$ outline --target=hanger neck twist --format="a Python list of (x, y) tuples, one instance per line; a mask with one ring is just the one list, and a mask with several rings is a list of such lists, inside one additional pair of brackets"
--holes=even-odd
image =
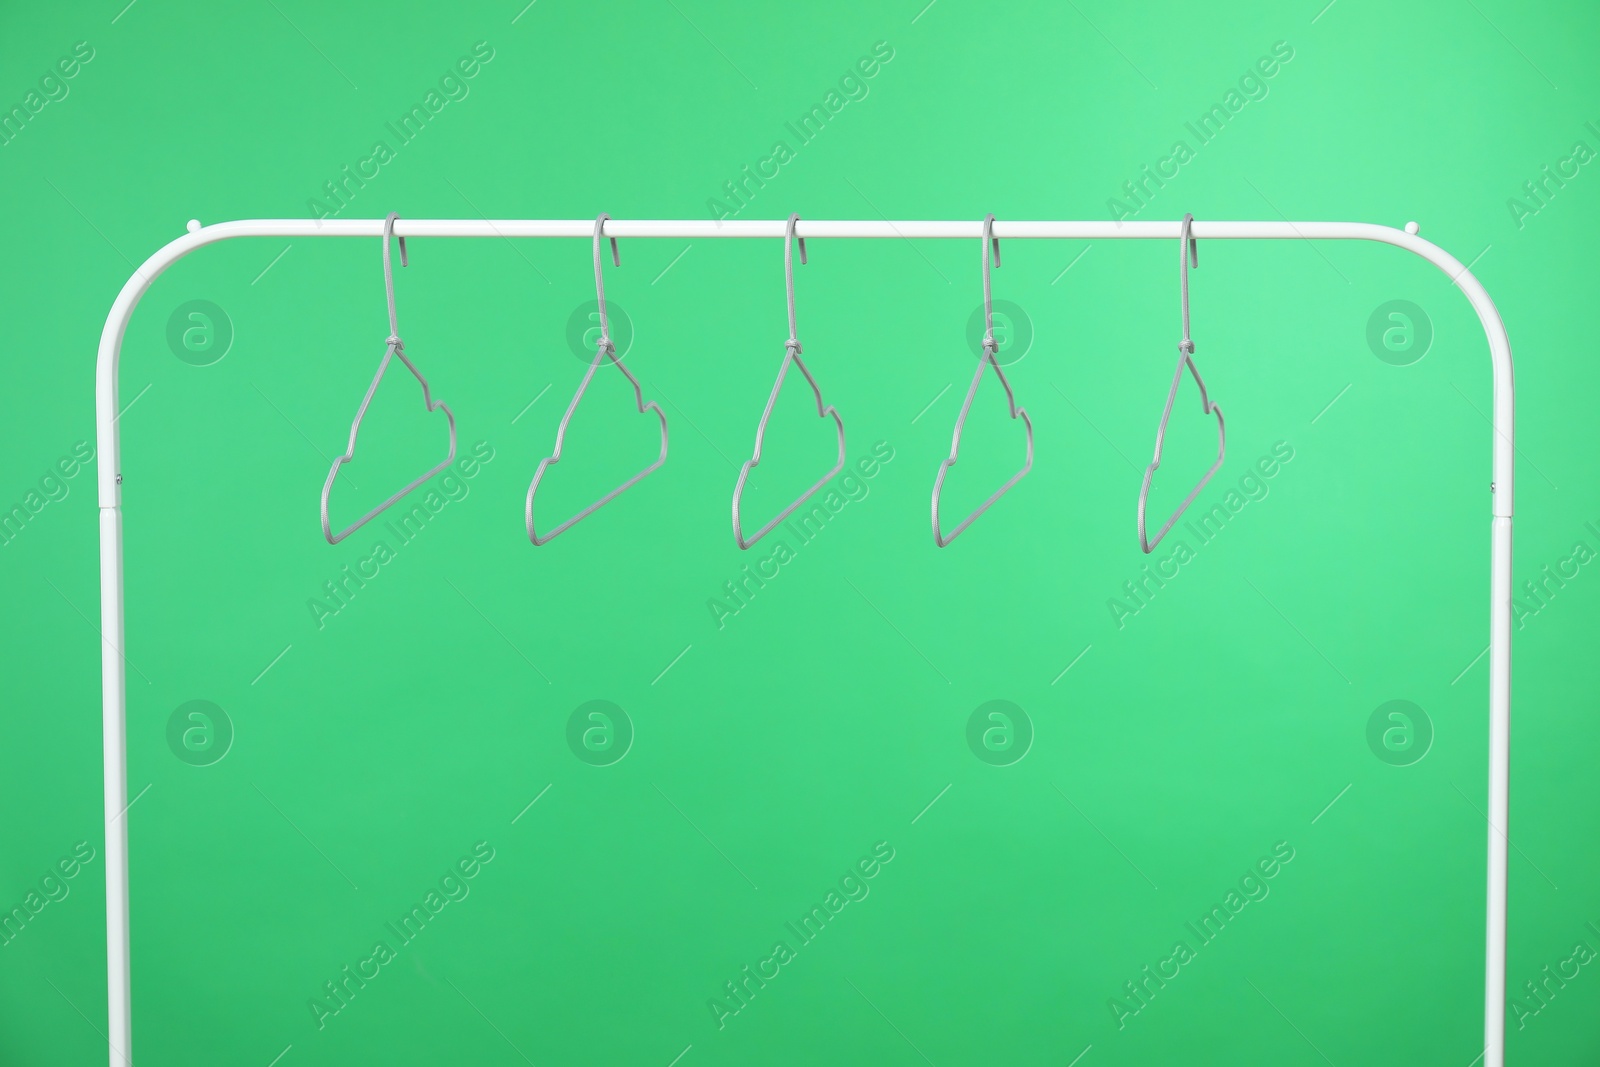
[(785, 237), (785, 272), (789, 336), (785, 346), (798, 356), (802, 352), (802, 347), (798, 339), (797, 330), (793, 255), (793, 244), (798, 243), (801, 265), (806, 263), (805, 239), (796, 236), (796, 225), (800, 216), (796, 213), (790, 216), (787, 222)]
[[(391, 258), (391, 244), (397, 213), (390, 213), (385, 220), (383, 240), (383, 264), (390, 331), (387, 343), (398, 350), (404, 347), (399, 334), (397, 319), (394, 273)], [(407, 266), (406, 240), (403, 236), (398, 238), (400, 253), (401, 267)]]
[[(604, 223), (610, 219), (609, 214), (603, 213), (596, 218), (593, 237), (593, 251), (594, 273), (601, 334), (597, 346), (609, 356), (614, 356), (615, 346), (609, 335), (609, 326), (605, 299), (601, 253), (601, 245)], [(616, 238), (611, 236), (610, 242), (614, 266), (620, 266), (620, 259)]]
[(1191, 233), (1193, 218), (1192, 214), (1186, 214), (1181, 225), (1180, 234), (1180, 295), (1182, 326), (1182, 339), (1179, 346), (1181, 352), (1187, 355), (1193, 355), (1194, 346), (1191, 336), (1188, 270), (1191, 265), (1197, 267), (1197, 243)]
[(994, 268), (1001, 266), (999, 241), (993, 234), (994, 215), (990, 214), (985, 217), (983, 225), (982, 244), (982, 276), (985, 323), (985, 332), (982, 344), (984, 357), (992, 360), (998, 352), (999, 342), (994, 338), (991, 272), (991, 249)]

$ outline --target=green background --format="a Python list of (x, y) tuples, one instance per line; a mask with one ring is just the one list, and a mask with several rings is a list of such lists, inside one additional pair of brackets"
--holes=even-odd
[[(797, 281), (805, 355), (849, 427), (849, 458), (881, 457), (814, 540), (784, 535), (791, 556), (721, 624), (710, 602), (776, 547), (736, 550), (727, 507), (785, 339), (781, 242), (624, 240), (607, 291), (633, 325), (628, 362), (672, 421), (667, 466), (546, 548), (526, 543), (522, 496), (585, 366), (566, 331), (593, 291), (587, 240), (415, 240), (397, 286), (406, 347), (487, 462), (435, 489), (447, 502), (407, 544), (376, 523), (330, 549), (317, 529), (317, 494), (387, 334), (377, 240), (230, 241), (185, 258), (154, 284), (131, 322), (122, 367), (135, 1044), (141, 1064), (1119, 1064), (1468, 1064), (1481, 1052), (1490, 378), (1483, 331), (1450, 280), (1421, 260), (1375, 244), (1204, 241), (1193, 283), (1197, 361), (1229, 419), (1230, 455), (1199, 506), (1254, 493), (1213, 542), (1178, 533), (1194, 556), (1121, 625), (1110, 603), (1143, 574), (1133, 510), (1179, 338), (1174, 243), (1006, 241), (994, 294), (1024, 310), (1033, 341), (1005, 322), (1010, 380), (1037, 428), (1034, 471), (948, 550), (930, 543), (927, 498), (975, 360), (965, 330), (981, 295), (976, 241), (814, 241)], [(0, 550), (5, 623), (0, 908), (62, 892), (0, 948), (0, 1063), (91, 1064), (106, 1057), (95, 469), (46, 478), (93, 431), (92, 366), (105, 313), (131, 269), (196, 218), (309, 217), (324, 187), (387, 141), (393, 156), (348, 198), (344, 218), (695, 218), (784, 140), (791, 156), (737, 217), (1090, 219), (1182, 138), (1194, 153), (1137, 218), (1407, 220), (1473, 268), (1497, 301), (1518, 356), (1518, 518), (1510, 964), (1511, 991), (1600, 945), (1595, 626), (1600, 620), (1600, 477), (1592, 436), (1595, 177), (1587, 164), (1519, 219), (1507, 201), (1597, 134), (1596, 13), (1586, 5), (1478, 0), (1410, 4), (815, 3), (799, 8), (679, 0), (605, 6), (548, 0), (405, 7), (270, 0), (228, 6), (117, 1), (0, 11), (0, 106), (19, 105), (80, 41), (94, 54), (0, 152), (7, 416), (0, 420), (0, 505), (31, 515)], [(568, 515), (655, 456), (655, 428), (609, 368), (598, 375), (540, 503)], [(346, 523), (441, 458), (445, 428), (399, 371), (388, 377), (333, 504)], [(1587, 966), (1509, 1020), (1510, 1063), (1587, 1065), (1600, 1057), (1600, 975)], [(746, 504), (772, 515), (832, 461), (832, 432), (792, 378)], [(981, 387), (945, 504), (963, 515), (1017, 467), (1023, 442), (991, 376)], [(1151, 509), (1164, 516), (1211, 461), (1214, 433), (1186, 380)], [(569, 717), (593, 699), (622, 707), (633, 741), (621, 761), (596, 767), (568, 745)], [(997, 767), (968, 747), (968, 719), (993, 699), (1021, 707), (1032, 737), (1020, 761)], [(193, 699), (220, 706), (234, 735), (221, 760), (197, 767), (167, 741), (174, 712)], [(1368, 319), (1392, 299), (1422, 308), (1432, 345), (1386, 361), (1368, 345)], [(480, 844), (494, 855), (410, 945), (387, 930)], [(809, 945), (787, 930), (876, 847), (894, 855)], [(1281, 42), (1293, 54), (1208, 144), (1187, 130)], [(1432, 741), (1399, 757), (1367, 742), (1374, 711), (1394, 699), (1422, 708)], [(1209, 945), (1187, 930), (1278, 847), (1288, 861)], [(408, 144), (388, 130), (481, 42), (492, 55)], [(795, 956), (721, 1028), (709, 1002), (782, 939)], [(807, 144), (789, 129), (882, 42), (887, 60)], [(168, 320), (194, 299), (219, 307), (226, 355), (169, 344)], [(1121, 1025), (1111, 1002), (1182, 939), (1195, 956)], [(396, 955), (320, 1025), (310, 1002), (384, 939)], [(381, 541), (394, 556), (321, 624), (309, 603)], [(79, 841), (95, 856), (66, 881), (45, 881)], [(1586, 548), (1539, 602), (1520, 590)], [(1293, 454), (1260, 482), (1249, 474), (1275, 447)]]

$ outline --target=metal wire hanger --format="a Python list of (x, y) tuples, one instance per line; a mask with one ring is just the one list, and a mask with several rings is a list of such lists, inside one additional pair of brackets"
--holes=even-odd
[[(552, 454), (540, 461), (530, 484), (526, 499), (526, 528), (530, 540), (535, 546), (545, 544), (590, 515), (663, 465), (667, 457), (669, 438), (667, 419), (661, 407), (654, 401), (647, 403), (643, 400), (641, 385), (617, 356), (615, 346), (610, 338), (603, 283), (601, 246), (604, 224), (611, 217), (603, 212), (596, 219), (593, 237), (594, 274), (601, 331), (596, 353), (559, 424)], [(632, 387), (638, 412), (654, 411), (660, 422), (660, 452), (655, 461), (569, 519), (542, 535), (537, 530), (535, 519), (536, 493), (548, 468), (561, 460), (565, 436), (574, 414), (598, 368), (607, 358), (625, 376)], [(614, 266), (621, 266), (616, 240), (613, 236), (610, 240)]]
[[(825, 406), (821, 390), (816, 380), (801, 358), (802, 346), (797, 336), (792, 245), (798, 241), (801, 265), (806, 263), (805, 239), (795, 237), (799, 214), (791, 214), (788, 220), (784, 243), (785, 271), (789, 332), (783, 360), (757, 428), (752, 456), (741, 468), (732, 499), (732, 521), (736, 542), (741, 550), (748, 549), (776, 527), (842, 470), (846, 460), (845, 428), (841, 417), (832, 405)], [(747, 540), (742, 533), (741, 512), (742, 496), (750, 471), (760, 464), (765, 433), (791, 363), (799, 368), (813, 392), (819, 418), (832, 416), (837, 428), (838, 453), (835, 465), (814, 484)]]
[[(1191, 233), (1193, 214), (1185, 214), (1180, 231), (1180, 293), (1183, 337), (1178, 346), (1180, 355), (1173, 376), (1157, 432), (1153, 457), (1144, 475), (1139, 497), (1137, 521), (1140, 546), (1144, 553), (1150, 554), (1222, 465), (1225, 457), (1225, 425), (1222, 410), (1209, 399), (1206, 386), (1193, 359), (1195, 347), (1190, 335), (1188, 272), (1190, 265), (1197, 267), (1197, 244)], [(1151, 540), (1147, 539), (1146, 512), (1153, 477), (1161, 462), (1164, 438), (1183, 372), (1186, 366), (1199, 390), (1203, 414), (1215, 413), (1218, 432), (1218, 450), (1215, 462)]]
[[(995, 357), (1000, 343), (994, 338), (990, 256), (992, 247), (994, 268), (1001, 267), (999, 240), (993, 236), (994, 214), (989, 214), (984, 218), (982, 234), (982, 268), (985, 332), (982, 344), (982, 357), (973, 377), (956, 423), (948, 456), (940, 465), (932, 493), (932, 528), (936, 545), (941, 548), (947, 546), (1031, 470), (1034, 456), (1033, 430), (1027, 412), (1017, 405), (1012, 389)], [(1026, 456), (1023, 467), (946, 536), (941, 529), (940, 509), (942, 488), (948, 471), (957, 462), (963, 429), (987, 365), (992, 367), (1006, 395), (1010, 419), (1023, 421), (1026, 431)]]
[[(449, 466), (455, 459), (457, 444), (454, 416), (447, 404), (432, 399), (428, 382), (405, 354), (397, 323), (395, 292), (390, 246), (397, 214), (389, 213), (384, 224), (382, 254), (389, 324), (385, 353), (352, 421), (346, 451), (333, 461), (321, 494), (321, 523), (324, 536), (329, 544), (337, 544), (412, 491)], [(350, 526), (336, 534), (330, 529), (330, 495), (340, 468), (353, 459), (362, 422), (391, 361), (396, 356), (420, 384), (428, 414), (442, 409), (447, 417), (449, 432), (449, 450), (444, 460), (400, 490)], [(408, 265), (405, 238), (399, 237), (401, 266)]]

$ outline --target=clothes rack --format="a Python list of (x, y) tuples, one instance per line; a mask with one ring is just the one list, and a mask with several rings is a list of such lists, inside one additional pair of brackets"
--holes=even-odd
[[(1486, 290), (1461, 261), (1420, 236), (1414, 222), (1402, 229), (1362, 222), (1193, 221), (1186, 231), (1175, 221), (994, 221), (991, 234), (1000, 239), (1147, 240), (1175, 241), (1185, 232), (1197, 240), (1361, 240), (1391, 245), (1422, 257), (1445, 273), (1474, 308), (1487, 337), (1493, 382), (1489, 682), (1488, 827), (1483, 1067), (1504, 1067), (1512, 572), (1514, 387), (1511, 350), (1503, 322)], [(204, 226), (192, 221), (187, 232), (151, 255), (124, 284), (111, 307), (99, 344), (96, 385), (100, 543), (104, 782), (106, 837), (109, 1062), (114, 1067), (132, 1064), (127, 801), (126, 697), (124, 663), (123, 544), (117, 377), (123, 338), (132, 315), (151, 284), (174, 262), (209, 244), (239, 238), (383, 237), (384, 219), (271, 219), (233, 221)], [(787, 231), (803, 239), (977, 239), (985, 233), (982, 221), (853, 221), (802, 219), (792, 226), (784, 220), (610, 220), (604, 222), (605, 237), (636, 239), (784, 238)], [(592, 239), (596, 220), (438, 220), (400, 218), (392, 228), (401, 238)]]

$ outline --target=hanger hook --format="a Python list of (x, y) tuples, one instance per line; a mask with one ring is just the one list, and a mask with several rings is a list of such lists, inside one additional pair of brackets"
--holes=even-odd
[(1192, 234), (1193, 214), (1186, 213), (1180, 226), (1180, 280), (1183, 339), (1180, 343), (1180, 350), (1189, 354), (1193, 354), (1194, 346), (1191, 337), (1188, 286), (1188, 271), (1191, 266), (1198, 267), (1197, 243)]
[(983, 258), (983, 292), (984, 298), (985, 332), (982, 347), (986, 358), (993, 358), (999, 346), (994, 337), (990, 269), (991, 249), (994, 268), (1001, 267), (999, 239), (993, 236), (993, 225), (996, 217), (991, 213), (986, 216), (983, 222), (981, 254)]
[[(385, 219), (383, 235), (383, 260), (390, 329), (388, 343), (396, 347), (403, 347), (398, 332), (396, 304), (390, 246), (398, 214), (390, 212)], [(406, 246), (406, 239), (402, 236), (398, 238), (402, 268), (408, 265)]]
[(796, 235), (796, 227), (800, 217), (797, 213), (792, 213), (787, 220), (785, 238), (785, 268), (789, 330), (790, 336), (785, 346), (798, 355), (802, 350), (797, 334), (793, 261), (792, 254), (792, 245), (798, 242), (801, 264), (805, 265), (807, 261), (805, 245), (805, 239)]
[[(595, 221), (593, 244), (594, 270), (601, 335), (597, 345), (614, 358), (615, 347), (610, 338), (603, 283), (601, 252), (601, 241), (605, 221), (611, 220), (609, 214), (601, 213)], [(615, 237), (611, 237), (610, 242), (614, 265), (620, 267), (620, 258)]]

